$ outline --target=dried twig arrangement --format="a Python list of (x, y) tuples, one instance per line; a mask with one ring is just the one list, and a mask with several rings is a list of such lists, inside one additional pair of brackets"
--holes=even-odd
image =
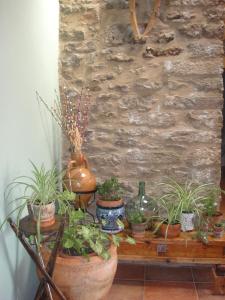
[(40, 102), (43, 103), (46, 108), (50, 113), (62, 130), (65, 135), (68, 139), (70, 143), (72, 152), (80, 153), (84, 139), (86, 130), (88, 123), (88, 118), (90, 106), (90, 96), (88, 88), (83, 88), (80, 93), (75, 89), (71, 90), (64, 86), (61, 93), (62, 97), (61, 101), (59, 97), (56, 92), (56, 96), (53, 107), (49, 107), (42, 97), (36, 92), (37, 97)]
[(149, 18), (148, 23), (143, 33), (140, 32), (137, 19), (136, 6), (136, 0), (129, 0), (130, 16), (131, 20), (131, 24), (134, 36), (134, 38), (136, 41), (145, 40), (147, 36), (154, 26), (155, 24), (156, 18), (158, 14), (160, 8), (160, 4), (161, 0), (154, 0), (153, 8)]

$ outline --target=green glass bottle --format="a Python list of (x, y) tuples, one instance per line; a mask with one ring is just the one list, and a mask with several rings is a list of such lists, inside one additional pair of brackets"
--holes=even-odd
[(148, 219), (152, 216), (155, 215), (156, 210), (156, 206), (154, 202), (151, 198), (146, 195), (145, 190), (145, 184), (144, 180), (139, 182), (138, 195), (128, 202), (127, 206), (126, 207), (126, 213), (129, 220), (129, 215), (133, 215), (136, 210), (136, 212), (138, 211), (147, 219)]

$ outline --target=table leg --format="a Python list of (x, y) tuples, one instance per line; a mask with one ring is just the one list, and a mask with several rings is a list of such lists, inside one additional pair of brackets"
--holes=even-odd
[(60, 299), (65, 300), (66, 300), (65, 296), (63, 294), (57, 286), (53, 281), (51, 277), (42, 265), (40, 261), (39, 257), (33, 250), (29, 244), (26, 240), (24, 236), (16, 226), (11, 219), (10, 217), (8, 220), (8, 221), (12, 229), (24, 247), (32, 259), (35, 263), (37, 267), (41, 273), (44, 277), (46, 281), (55, 291), (60, 298)]

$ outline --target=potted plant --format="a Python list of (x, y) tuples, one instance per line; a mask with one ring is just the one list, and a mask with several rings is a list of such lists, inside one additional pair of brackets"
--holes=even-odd
[(167, 198), (176, 203), (180, 208), (181, 216), (180, 214), (181, 231), (192, 231), (194, 228), (194, 221), (196, 217), (200, 218), (202, 207), (201, 205), (205, 190), (208, 185), (206, 184), (201, 185), (197, 185), (191, 182), (185, 182), (185, 184), (180, 184), (174, 180), (170, 180), (169, 182), (164, 184), (167, 190)]
[(159, 210), (158, 216), (155, 218), (159, 221), (157, 226), (155, 230), (156, 232), (159, 227), (161, 235), (166, 238), (171, 238), (178, 237), (180, 234), (181, 230), (180, 219), (181, 209), (180, 204), (172, 200), (170, 193), (166, 194), (165, 194), (159, 198), (158, 199), (157, 201)]
[(96, 203), (96, 214), (98, 219), (102, 225), (102, 230), (109, 233), (115, 233), (119, 232), (123, 230), (123, 225), (120, 221), (124, 218), (125, 212), (124, 203), (122, 197), (123, 193), (123, 189), (121, 184), (116, 177), (113, 176), (97, 186), (97, 193), (98, 197)]
[(132, 235), (134, 238), (144, 238), (146, 229), (148, 224), (148, 221), (144, 215), (144, 213), (138, 209), (134, 209), (128, 211), (126, 216), (128, 221), (131, 225)]
[(219, 223), (222, 219), (223, 218), (223, 214), (219, 211), (219, 201), (221, 193), (222, 191), (224, 194), (224, 191), (217, 187), (213, 186), (207, 190), (202, 200), (203, 214), (203, 218), (205, 218), (208, 224), (208, 230), (211, 232), (215, 223)]
[(37, 223), (38, 239), (40, 242), (40, 227), (47, 227), (53, 225), (55, 221), (55, 204), (58, 200), (60, 210), (66, 212), (69, 206), (69, 203), (75, 199), (75, 194), (68, 191), (60, 192), (59, 188), (59, 184), (61, 180), (61, 174), (57, 170), (55, 166), (47, 171), (43, 164), (39, 169), (33, 162), (31, 162), (32, 168), (32, 176), (21, 176), (14, 179), (7, 187), (5, 191), (5, 197), (6, 201), (13, 196), (15, 192), (20, 192), (21, 194), (10, 202), (10, 204), (19, 203), (14, 209), (12, 209), (3, 222), (0, 227), (0, 230), (4, 224), (7, 220), (9, 216), (15, 213), (17, 214), (17, 225), (23, 213), (23, 212), (30, 208), (32, 212), (32, 216), (35, 222)]
[(222, 238), (224, 234), (224, 223), (222, 222), (218, 222), (220, 223), (215, 223), (213, 226), (213, 236), (216, 238)]
[[(111, 287), (117, 266), (117, 253), (116, 248), (119, 244), (122, 238), (118, 236), (110, 235), (101, 231), (98, 224), (86, 223), (85, 218), (85, 213), (80, 210), (72, 210), (69, 214), (69, 222), (67, 227), (65, 228), (62, 240), (62, 250), (58, 254), (56, 261), (53, 277), (54, 281), (67, 298), (72, 300), (79, 299), (89, 299), (96, 300), (104, 298)], [(42, 247), (42, 253), (45, 261), (47, 262), (50, 252), (47, 247)], [(125, 240), (130, 243), (135, 243), (135, 241), (129, 237), (122, 240)]]

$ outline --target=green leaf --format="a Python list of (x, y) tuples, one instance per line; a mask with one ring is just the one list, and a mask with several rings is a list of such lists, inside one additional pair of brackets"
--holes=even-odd
[(132, 245), (136, 244), (136, 243), (135, 239), (132, 238), (128, 236), (125, 240), (126, 242)]
[(68, 239), (63, 243), (63, 247), (68, 249), (73, 247), (74, 243), (73, 240)]
[(118, 248), (120, 244), (120, 243), (122, 239), (122, 238), (116, 235), (112, 235), (112, 239), (115, 246), (116, 245)]

